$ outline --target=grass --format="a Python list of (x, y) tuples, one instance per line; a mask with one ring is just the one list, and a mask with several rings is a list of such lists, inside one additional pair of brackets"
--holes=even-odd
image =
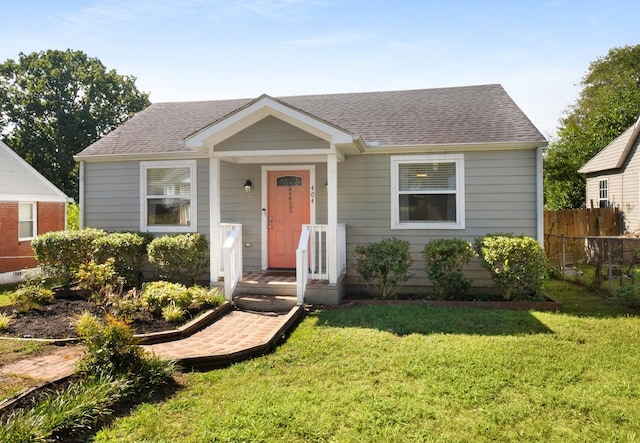
[(274, 353), (220, 370), (185, 375), (183, 389), (164, 402), (140, 405), (128, 416), (116, 420), (97, 434), (94, 441), (152, 441), (156, 442), (241, 441), (269, 442), (326, 441), (344, 442), (469, 441), (640, 441), (640, 318), (564, 282), (551, 282), (547, 291), (565, 303), (566, 313), (523, 312), (395, 306), (355, 308), (309, 314)]

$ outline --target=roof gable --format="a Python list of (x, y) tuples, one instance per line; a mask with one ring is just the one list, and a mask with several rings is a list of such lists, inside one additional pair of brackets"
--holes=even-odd
[(0, 179), (3, 183), (10, 184), (0, 189), (0, 200), (5, 201), (50, 201), (67, 202), (67, 196), (4, 143), (0, 140)]
[(387, 147), (486, 144), (522, 144), (545, 145), (547, 141), (499, 84), (461, 87), (398, 91), (311, 95), (273, 98), (266, 95), (253, 99), (226, 100), (195, 102), (161, 103), (153, 104), (113, 131), (78, 154), (77, 159), (118, 155), (179, 154), (198, 154), (202, 141), (209, 137), (214, 141), (253, 123), (268, 113), (326, 140), (329, 134), (335, 141), (341, 139), (363, 140), (373, 146)]
[(610, 143), (593, 157), (578, 170), (579, 173), (590, 173), (622, 168), (630, 152), (640, 133), (640, 117), (635, 123)]
[(215, 144), (224, 140), (253, 125), (264, 118), (272, 116), (326, 141), (336, 144), (346, 144), (353, 143), (355, 137), (348, 132), (320, 119), (266, 95), (262, 96), (240, 108), (225, 117), (186, 137), (184, 145), (188, 148), (200, 148), (204, 143)]

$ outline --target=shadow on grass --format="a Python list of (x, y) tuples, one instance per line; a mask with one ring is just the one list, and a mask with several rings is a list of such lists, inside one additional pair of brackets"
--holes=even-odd
[(408, 305), (395, 305), (391, 306), (367, 306), (338, 310), (321, 311), (314, 314), (318, 319), (317, 326), (345, 328), (349, 327), (375, 329), (390, 332), (398, 335), (421, 334), (455, 334), (478, 335), (516, 335), (549, 334), (554, 332), (527, 311), (518, 311), (448, 308)]

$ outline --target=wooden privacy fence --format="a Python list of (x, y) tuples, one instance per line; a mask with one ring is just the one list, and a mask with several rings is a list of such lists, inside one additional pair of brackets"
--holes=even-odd
[(575, 209), (544, 212), (544, 245), (546, 254), (549, 259), (553, 259), (562, 255), (562, 238), (582, 238), (608, 236), (612, 237), (621, 235), (621, 214), (617, 208), (588, 208), (586, 209)]

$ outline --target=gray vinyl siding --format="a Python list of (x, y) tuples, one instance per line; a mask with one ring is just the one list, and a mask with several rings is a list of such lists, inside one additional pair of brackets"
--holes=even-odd
[(318, 149), (325, 149), (329, 148), (329, 143), (311, 134), (272, 116), (269, 116), (252, 125), (222, 142), (216, 145), (215, 150), (219, 152), (230, 151), (275, 150)]
[[(429, 240), (440, 238), (462, 238), (469, 241), (488, 233), (507, 232), (535, 237), (537, 216), (536, 207), (536, 150), (464, 152), (465, 170), (465, 230), (431, 230), (427, 229), (391, 230), (391, 217), (390, 156), (381, 154), (350, 157), (345, 162), (338, 165), (339, 177), (339, 222), (347, 224), (347, 255), (349, 263), (353, 261), (355, 246), (384, 238), (395, 237), (410, 241), (414, 264), (412, 269), (415, 276), (408, 282), (408, 286), (423, 286), (428, 285), (421, 253), (424, 246)], [(476, 286), (489, 286), (489, 275), (475, 261), (468, 270)], [(352, 267), (348, 271), (347, 284), (358, 284), (358, 278)]]
[(140, 195), (139, 162), (108, 162), (92, 163), (86, 162), (84, 169), (84, 201), (83, 214), (85, 226), (111, 231), (140, 230)]
[[(85, 226), (103, 229), (109, 231), (140, 230), (140, 212), (141, 208), (140, 193), (140, 161), (128, 161), (126, 162), (86, 162), (84, 169), (84, 203), (83, 214)], [(208, 237), (209, 231), (209, 173), (208, 160), (197, 160), (197, 202), (198, 232)]]

